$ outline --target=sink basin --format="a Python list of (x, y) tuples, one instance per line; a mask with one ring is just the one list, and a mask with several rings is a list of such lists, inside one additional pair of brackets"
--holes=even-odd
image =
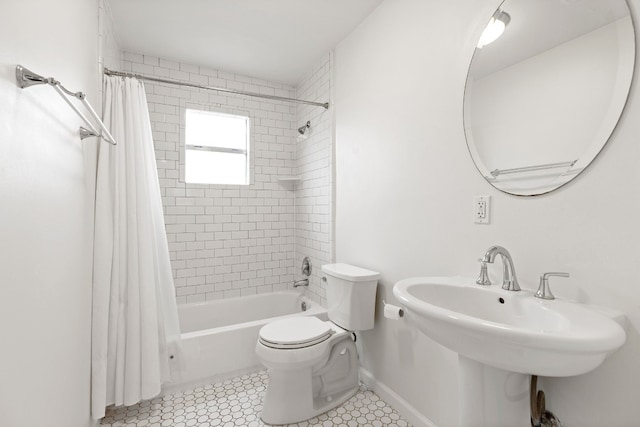
[(437, 342), (462, 355), (490, 366), (510, 371), (533, 375), (562, 377), (584, 374), (598, 367), (607, 356), (624, 344), (626, 337), (624, 330), (616, 321), (585, 305), (558, 299), (549, 301), (535, 298), (532, 292), (525, 290), (517, 292), (503, 290), (499, 285), (483, 286), (476, 285), (474, 279), (459, 277), (421, 277), (402, 280), (394, 286), (393, 293), (407, 311), (406, 319), (419, 328), (421, 332)]

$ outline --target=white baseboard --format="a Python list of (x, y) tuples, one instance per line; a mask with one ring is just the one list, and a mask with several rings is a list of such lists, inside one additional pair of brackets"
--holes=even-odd
[(399, 414), (416, 427), (437, 427), (437, 425), (430, 420), (385, 384), (379, 381), (368, 371), (360, 366), (360, 379), (366, 386), (399, 412)]

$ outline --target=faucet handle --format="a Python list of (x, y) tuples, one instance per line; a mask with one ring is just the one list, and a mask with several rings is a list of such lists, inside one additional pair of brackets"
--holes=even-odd
[(540, 283), (537, 292), (533, 295), (537, 298), (549, 300), (555, 299), (554, 295), (551, 292), (549, 285), (549, 277), (563, 277), (567, 278), (570, 277), (569, 273), (559, 272), (548, 272), (543, 274), (540, 278)]
[(481, 269), (480, 274), (476, 281), (476, 284), (484, 286), (487, 286), (492, 284), (489, 278), (487, 268), (487, 262), (482, 259), (478, 259), (478, 260), (481, 264)]

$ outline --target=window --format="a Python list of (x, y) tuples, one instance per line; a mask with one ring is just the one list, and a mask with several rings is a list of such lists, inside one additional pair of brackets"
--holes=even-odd
[(217, 184), (236, 184), (245, 185), (249, 184), (249, 158), (248, 154), (249, 142), (249, 117), (198, 110), (186, 109), (185, 130), (185, 182), (190, 183)]

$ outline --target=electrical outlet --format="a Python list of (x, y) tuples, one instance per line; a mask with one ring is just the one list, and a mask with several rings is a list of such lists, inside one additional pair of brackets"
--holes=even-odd
[(474, 201), (473, 208), (474, 222), (478, 224), (490, 224), (490, 206), (491, 196), (475, 196)]

